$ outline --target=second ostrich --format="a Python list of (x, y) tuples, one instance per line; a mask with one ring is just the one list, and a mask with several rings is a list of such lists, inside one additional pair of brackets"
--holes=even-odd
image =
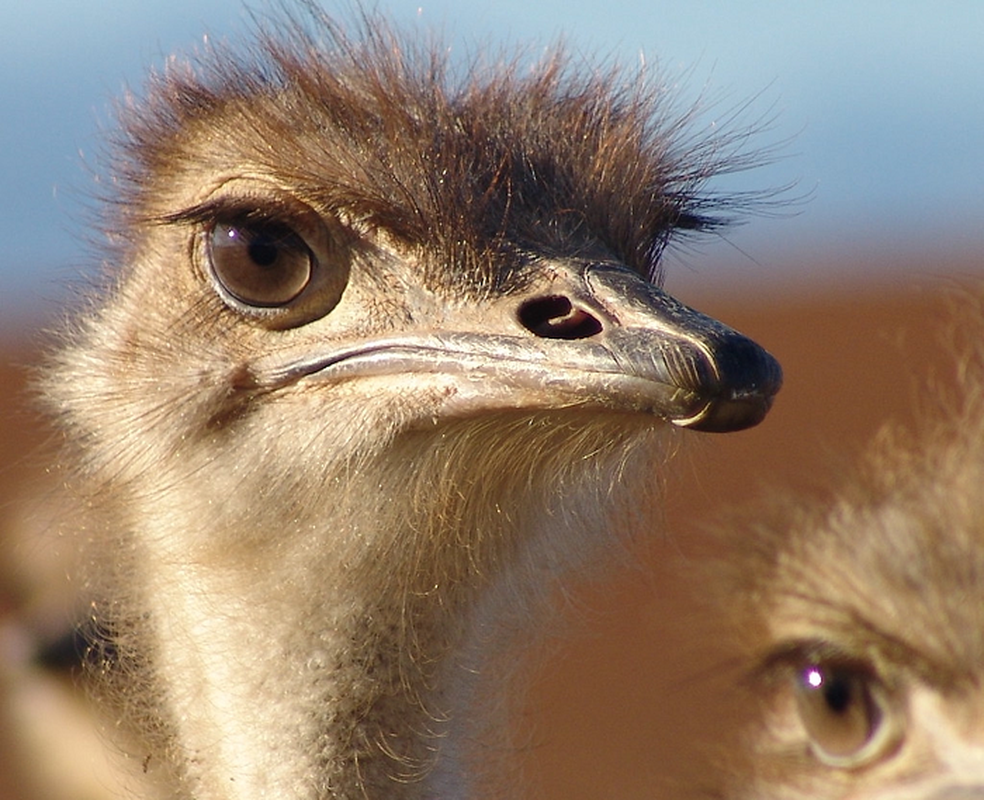
[(714, 200), (700, 192), (704, 180), (728, 165), (713, 143), (687, 145), (683, 123), (667, 122), (659, 91), (554, 57), (537, 66), (472, 67), (456, 79), (444, 57), (369, 20), (356, 41), (328, 22), (286, 23), (243, 56), (216, 47), (152, 80), (145, 99), (125, 103), (112, 187), (112, 286), (94, 309), (82, 315), (51, 370), (45, 388), (67, 434), (76, 487), (105, 531), (91, 536), (112, 578), (101, 615), (115, 633), (136, 713), (149, 735), (145, 767), (169, 764), (177, 793), (198, 798), (471, 798), (493, 786), (501, 699), (524, 629), (546, 606), (556, 574), (597, 561), (653, 488), (668, 424), (696, 430), (729, 432), (758, 423), (782, 380), (775, 360), (747, 338), (682, 305), (658, 288), (659, 256), (673, 231), (713, 227)]
[(972, 345), (955, 370), (960, 377), (956, 398), (935, 396), (920, 405), (929, 413), (915, 436), (887, 427), (860, 466), (839, 485), (833, 502), (779, 500), (771, 510), (755, 509), (755, 524), (737, 534), (731, 525), (721, 569), (728, 576), (718, 612), (742, 638), (722, 667), (748, 670), (731, 694), (746, 721), (733, 742), (716, 748), (716, 756), (732, 753), (727, 789), (714, 792), (714, 797), (780, 800), (970, 800), (984, 796), (984, 422), (984, 351), (981, 347), (984, 305), (979, 296), (952, 324)]

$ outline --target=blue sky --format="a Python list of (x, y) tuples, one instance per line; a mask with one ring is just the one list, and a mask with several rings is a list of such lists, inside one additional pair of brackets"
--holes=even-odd
[[(576, 53), (658, 64), (685, 106), (702, 96), (716, 99), (700, 123), (709, 126), (730, 109), (751, 99), (747, 120), (776, 117), (772, 128), (751, 143), (764, 146), (791, 138), (777, 164), (729, 180), (727, 187), (755, 189), (799, 182), (793, 194), (810, 195), (789, 219), (759, 219), (679, 256), (685, 275), (701, 274), (701, 263), (738, 260), (743, 281), (772, 280), (811, 261), (802, 254), (898, 253), (900, 269), (947, 260), (948, 253), (984, 253), (984, 3), (974, 0), (959, 2), (645, 2), (622, 0), (591, 4), (559, 0), (385, 1), (377, 6), (408, 25), (441, 28), (459, 51), (482, 41), (546, 45), (562, 34)], [(84, 242), (91, 158), (102, 129), (111, 127), (110, 100), (127, 85), (139, 87), (145, 70), (162, 63), (166, 53), (192, 49), (204, 35), (237, 38), (249, 27), (244, 4), (230, 0), (100, 0), (86, 4), (61, 0), (7, 0), (0, 40), (0, 170), (7, 200), (0, 221), (0, 315), (9, 316), (59, 294), (59, 287), (91, 263)]]

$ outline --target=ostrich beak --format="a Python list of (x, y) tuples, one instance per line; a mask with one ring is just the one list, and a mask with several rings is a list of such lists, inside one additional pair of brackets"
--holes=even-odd
[(729, 432), (754, 426), (764, 418), (782, 384), (782, 370), (775, 358), (755, 342), (720, 322), (683, 304), (667, 293), (625, 269), (595, 264), (584, 271), (584, 278), (591, 298), (603, 307), (612, 321), (597, 336), (626, 372), (652, 381), (660, 387), (653, 410), (678, 426), (706, 432)]
[(461, 416), (493, 409), (585, 407), (655, 415), (678, 426), (706, 432), (730, 432), (750, 427), (763, 420), (783, 379), (778, 362), (756, 343), (721, 323), (686, 306), (624, 267), (599, 262), (573, 267), (562, 264), (545, 271), (550, 277), (518, 295), (510, 293), (486, 304), (472, 303), (445, 310), (438, 323), (419, 314), (414, 324), (383, 337), (328, 343), (276, 365), (258, 365), (267, 387), (274, 388), (301, 380), (334, 383), (374, 376), (435, 376), (450, 383), (447, 402), (440, 413)]

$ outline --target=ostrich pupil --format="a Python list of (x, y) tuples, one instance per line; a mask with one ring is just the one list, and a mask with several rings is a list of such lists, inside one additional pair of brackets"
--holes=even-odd
[(832, 711), (838, 714), (842, 714), (846, 712), (851, 705), (854, 699), (854, 695), (850, 681), (839, 675), (834, 674), (824, 687), (824, 696), (828, 706)]
[(274, 265), (278, 258), (280, 246), (278, 240), (267, 234), (259, 233), (250, 242), (248, 246), (248, 252), (251, 259), (257, 266), (264, 267), (270, 267)]

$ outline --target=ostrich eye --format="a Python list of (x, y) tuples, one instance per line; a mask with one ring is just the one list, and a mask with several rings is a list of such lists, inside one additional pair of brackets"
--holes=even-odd
[(882, 670), (866, 653), (850, 652), (824, 639), (781, 641), (765, 658), (753, 674), (752, 687), (767, 700), (771, 724), (767, 727), (777, 739), (772, 743), (776, 748), (803, 752), (825, 766), (840, 769), (856, 769), (890, 757), (903, 744), (906, 732), (905, 673), (885, 662), (892, 680), (886, 680)]
[(311, 250), (293, 229), (282, 223), (271, 221), (237, 223), (216, 223), (208, 234), (207, 249), (209, 264), (214, 278), (232, 298), (247, 305), (257, 307), (275, 307), (285, 305), (294, 299), (306, 288), (312, 277), (315, 260)]
[(856, 766), (883, 754), (892, 740), (891, 710), (884, 688), (872, 671), (863, 665), (820, 659), (810, 659), (799, 664), (795, 679), (796, 708), (815, 756), (822, 762), (831, 766), (845, 767)]

